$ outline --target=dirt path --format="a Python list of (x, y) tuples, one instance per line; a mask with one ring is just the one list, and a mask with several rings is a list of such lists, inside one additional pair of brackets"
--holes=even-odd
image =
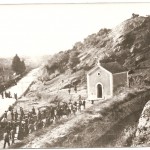
[[(31, 141), (29, 144), (22, 148), (29, 148), (27, 147), (34, 148), (39, 148), (43, 147), (44, 149), (45, 143), (43, 146), (43, 142), (44, 144), (46, 140), (47, 142), (47, 137), (50, 142), (51, 140), (51, 144), (56, 140), (59, 138), (63, 137), (68, 134), (68, 133), (70, 129), (74, 124), (78, 123), (79, 119), (81, 122), (82, 115), (81, 117), (81, 113), (85, 110), (80, 111), (82, 112), (77, 112), (76, 115), (78, 117), (73, 117), (72, 115), (70, 119), (72, 119), (66, 123), (64, 127), (64, 124), (56, 126), (56, 128), (55, 128), (50, 132), (48, 132), (45, 136), (45, 134), (41, 136), (35, 138), (35, 140)], [(86, 104), (86, 108), (88, 108), (92, 106), (91, 102), (89, 101), (87, 101)], [(2, 139), (0, 142), (0, 148), (3, 148), (3, 145), (4, 141)], [(15, 139), (15, 143), (21, 142), (19, 141), (21, 140), (17, 140), (17, 136)], [(8, 148), (8, 145), (6, 145), (6, 148)]]
[[(86, 112), (88, 113), (82, 113), (62, 124), (57, 126), (44, 134), (34, 138), (32, 141), (26, 143), (26, 145), (20, 148), (39, 148), (62, 147), (70, 147), (74, 145), (75, 146), (96, 147), (112, 147), (117, 145), (121, 147), (122, 147), (123, 143), (121, 142), (126, 142), (129, 136), (123, 130), (129, 127), (135, 126), (138, 119), (140, 113), (132, 116), (133, 113), (140, 112), (140, 111), (143, 107), (147, 101), (147, 97), (149, 97), (149, 92), (145, 92), (139, 93), (136, 97), (131, 99), (127, 101), (122, 102), (122, 99), (120, 99), (121, 102), (117, 104), (118, 106), (113, 107), (113, 110), (110, 109), (110, 107), (113, 102), (116, 102), (116, 99), (102, 103), (96, 104), (94, 108), (92, 107), (94, 110), (93, 114), (87, 111)], [(93, 128), (90, 125), (89, 128), (85, 129), (82, 128), (84, 125), (88, 127), (89, 123), (89, 121), (95, 121), (91, 123), (94, 125), (94, 130), (88, 130)], [(81, 139), (76, 144), (73, 140), (77, 137), (74, 136), (80, 137), (78, 134), (81, 135)], [(101, 117), (101, 116), (98, 112), (102, 110), (105, 110), (106, 116), (105, 115)], [(70, 137), (69, 142), (71, 143), (68, 143), (68, 138), (66, 137)], [(91, 138), (91, 135), (93, 135), (94, 138)], [(89, 142), (86, 141), (88, 138)], [(104, 104), (106, 106), (103, 108)], [(119, 101), (117, 98), (117, 102)], [(108, 107), (109, 109), (105, 109)], [(107, 110), (108, 114), (106, 112)]]
[[(6, 90), (8, 93), (10, 90), (11, 95), (13, 96), (14, 93), (17, 93), (18, 98), (21, 97), (28, 88), (37, 77), (37, 75), (39, 68), (33, 70), (20, 80), (17, 84), (17, 85), (14, 86)], [(1, 96), (0, 97), (0, 104), (1, 102), (0, 109), (0, 115), (1, 117), (6, 109), (7, 111), (9, 106), (14, 104), (17, 101), (13, 98), (5, 98), (5, 96), (3, 100)], [(1, 139), (0, 144), (0, 148), (3, 148), (3, 142)], [(7, 145), (6, 148), (8, 148)], [(0, 132), (2, 132), (1, 130)]]
[[(73, 114), (66, 120), (70, 119), (70, 120), (66, 122), (65, 119), (65, 115), (63, 120), (63, 117), (60, 121), (64, 122), (62, 123), (64, 124), (57, 124), (56, 122), (56, 127), (54, 128), (49, 132), (48, 132), (45, 134), (38, 137), (34, 138), (34, 140), (33, 140), (26, 145), (20, 148), (45, 148), (45, 145), (46, 141), (49, 141), (48, 144), (52, 144), (55, 142), (53, 141), (59, 140), (57, 139), (65, 136), (66, 136), (72, 127), (74, 127), (74, 125), (81, 121), (82, 121), (83, 116), (82, 115), (83, 111), (84, 112), (84, 108), (81, 112), (77, 112), (75, 118)], [(92, 106), (91, 102), (89, 101), (87, 101), (86, 104), (86, 108), (88, 108)], [(2, 142), (3, 144), (2, 140), (0, 143), (0, 147), (2, 147)], [(20, 141), (16, 140), (16, 143)], [(52, 124), (55, 125), (55, 122)], [(35, 132), (37, 132), (36, 130)]]
[(78, 116), (66, 122), (64, 126), (64, 124), (59, 125), (55, 128), (51, 130), (51, 131), (46, 134), (43, 135), (36, 138), (34, 138), (36, 139), (32, 141), (23, 147), (20, 148), (45, 148), (45, 146), (47, 143), (48, 140), (48, 145), (52, 145), (55, 142), (60, 138), (64, 137), (69, 133), (71, 128), (80, 121), (81, 121), (82, 117), (82, 115), (81, 114), (77, 114)]

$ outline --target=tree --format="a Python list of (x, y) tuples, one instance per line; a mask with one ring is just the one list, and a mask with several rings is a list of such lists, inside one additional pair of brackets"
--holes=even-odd
[(74, 67), (79, 63), (80, 63), (80, 61), (78, 57), (78, 55), (79, 53), (75, 51), (72, 51), (70, 55), (69, 61), (68, 65), (71, 70), (73, 70)]
[(17, 54), (16, 55), (13, 59), (12, 62), (12, 69), (16, 74), (20, 74), (24, 72), (26, 68), (25, 65), (24, 61), (21, 61)]
[(54, 73), (57, 69), (60, 73), (63, 73), (66, 69), (67, 68), (66, 65), (68, 63), (69, 57), (69, 53), (67, 52), (59, 52), (59, 53), (54, 55), (48, 62), (45, 66), (50, 73)]
[(23, 73), (26, 69), (26, 67), (24, 62), (23, 59), (20, 63), (20, 73)]

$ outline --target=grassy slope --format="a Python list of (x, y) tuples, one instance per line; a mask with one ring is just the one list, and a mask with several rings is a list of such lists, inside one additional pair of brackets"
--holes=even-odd
[[(111, 99), (104, 101), (96, 103), (92, 106), (80, 114), (80, 113), (75, 117), (71, 117), (66, 120), (62, 120), (59, 122), (50, 127), (45, 130), (39, 131), (38, 132), (31, 135), (26, 139), (19, 144), (15, 145), (15, 147), (33, 148), (37, 148), (64, 147), (68, 147), (72, 148), (79, 147), (100, 147), (104, 146), (101, 142), (101, 137), (105, 136), (105, 135), (112, 127), (123, 119), (127, 116), (133, 113), (142, 109), (145, 104), (148, 100), (150, 95), (148, 91), (149, 89), (142, 90), (136, 89), (132, 90), (127, 90), (123, 93)], [(125, 146), (126, 142), (121, 144), (124, 144), (121, 146)], [(125, 140), (129, 137), (128, 136), (124, 138), (126, 139)]]

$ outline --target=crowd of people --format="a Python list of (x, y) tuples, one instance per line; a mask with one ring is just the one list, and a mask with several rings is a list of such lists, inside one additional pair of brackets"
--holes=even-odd
[(7, 109), (9, 110), (4, 112), (3, 118), (1, 121), (1, 128), (4, 129), (4, 144), (3, 148), (5, 148), (7, 143), (9, 147), (11, 141), (12, 145), (15, 141), (15, 137), (19, 140), (23, 140), (27, 135), (42, 128), (48, 127), (49, 126), (54, 122), (55, 122), (61, 118), (62, 116), (66, 115), (67, 117), (71, 114), (77, 115), (76, 114), (76, 112), (86, 108), (86, 101), (81, 99), (81, 97), (80, 96), (78, 101), (72, 102), (70, 99), (68, 103), (66, 102), (61, 103), (59, 102), (54, 106), (46, 106), (41, 108), (35, 109), (33, 106), (31, 110), (29, 110), (25, 111), (21, 106), (19, 109), (19, 111), (13, 109), (13, 107), (11, 106)]

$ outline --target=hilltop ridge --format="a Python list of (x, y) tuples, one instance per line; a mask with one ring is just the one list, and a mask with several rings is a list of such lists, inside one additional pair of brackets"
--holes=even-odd
[[(112, 29), (101, 29), (96, 33), (92, 34), (85, 38), (83, 42), (79, 42), (75, 43), (72, 49), (60, 52), (51, 57), (45, 65), (41, 77), (44, 81), (51, 79), (60, 74), (69, 74), (70, 70), (74, 73), (83, 70), (85, 73), (85, 75), (81, 75), (80, 78), (84, 82), (86, 81), (85, 77), (87, 71), (94, 67), (98, 58), (102, 62), (109, 62), (118, 61), (122, 65), (128, 69), (134, 71), (135, 76), (145, 77), (142, 82), (150, 83), (149, 74), (146, 73), (149, 71), (150, 64), (149, 60), (150, 56), (150, 39), (149, 41), (150, 35), (150, 17), (146, 17), (138, 16), (140, 17), (131, 18), (123, 22), (114, 28)], [(75, 54), (72, 53), (76, 53), (75, 57), (79, 59), (79, 61), (73, 61), (74, 65), (72, 69), (69, 68), (70, 60), (71, 56)], [(142, 76), (139, 72), (141, 69), (145, 69), (142, 72)]]

